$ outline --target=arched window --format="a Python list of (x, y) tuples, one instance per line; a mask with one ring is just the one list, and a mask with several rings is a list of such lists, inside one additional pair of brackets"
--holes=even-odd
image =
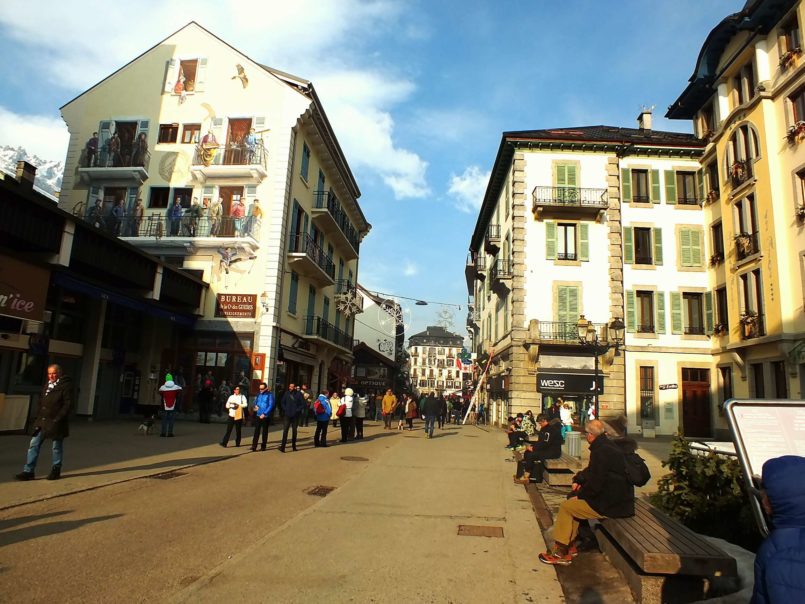
[(739, 186), (744, 182), (754, 176), (754, 163), (759, 157), (758, 137), (755, 128), (748, 122), (736, 128), (729, 139), (725, 156), (725, 172), (730, 180), (733, 187)]

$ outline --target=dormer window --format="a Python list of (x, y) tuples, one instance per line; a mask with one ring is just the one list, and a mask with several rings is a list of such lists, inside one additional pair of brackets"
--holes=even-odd
[(733, 84), (736, 106), (740, 106), (750, 100), (755, 95), (755, 79), (753, 61), (748, 61), (733, 78)]
[(167, 93), (183, 97), (188, 94), (192, 94), (203, 91), (205, 82), (207, 59), (200, 57), (192, 57), (188, 58), (172, 58), (168, 63), (165, 80), (163, 88), (163, 93)]

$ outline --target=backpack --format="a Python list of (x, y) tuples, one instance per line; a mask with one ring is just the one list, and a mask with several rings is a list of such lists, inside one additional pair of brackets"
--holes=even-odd
[(643, 458), (635, 452), (624, 454), (624, 463), (626, 476), (630, 484), (634, 486), (641, 487), (645, 485), (650, 480), (651, 476), (650, 472)]

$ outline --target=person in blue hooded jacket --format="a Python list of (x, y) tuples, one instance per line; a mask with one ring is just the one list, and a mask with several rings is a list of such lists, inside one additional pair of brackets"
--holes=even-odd
[(762, 478), (764, 494), (762, 503), (765, 510), (771, 517), (773, 526), (767, 539), (761, 544), (756, 556), (754, 569), (755, 579), (752, 604), (774, 604), (800, 601), (805, 590), (805, 479), (805, 457), (795, 456), (783, 456), (765, 461), (762, 471)]
[(270, 417), (275, 405), (275, 401), (274, 394), (264, 381), (259, 384), (259, 391), (255, 398), (253, 405), (253, 410), (255, 413), (255, 427), (251, 450), (256, 451), (259, 438), (262, 433), (262, 441), (261, 450), (265, 451), (267, 446), (268, 428)]
[(314, 410), (316, 418), (316, 429), (314, 435), (314, 447), (327, 447), (326, 440), (328, 427), (331, 416), (332, 410), (329, 400), (329, 392), (325, 389), (318, 397), (317, 401), (314, 404)]

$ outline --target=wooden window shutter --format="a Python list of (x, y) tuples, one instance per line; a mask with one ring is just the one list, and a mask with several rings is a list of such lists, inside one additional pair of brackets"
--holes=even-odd
[(654, 256), (653, 261), (654, 265), (659, 266), (663, 264), (662, 235), (662, 228), (653, 228), (653, 246)]
[(690, 245), (691, 265), (699, 267), (703, 265), (703, 232), (699, 229), (690, 229)]
[(576, 165), (566, 165), (566, 185), (570, 187), (577, 187), (577, 172)]
[(683, 330), (682, 301), (682, 296), (680, 292), (670, 292), (671, 320), (671, 328), (672, 334), (682, 334)]
[(627, 290), (625, 299), (626, 303), (626, 328), (627, 332), (632, 333), (636, 331), (636, 325), (637, 321), (636, 314), (636, 293), (632, 290)]
[(203, 92), (205, 88), (206, 79), (207, 63), (207, 58), (198, 58), (197, 61), (195, 88), (194, 87), (195, 92)]
[(665, 308), (665, 293), (661, 291), (658, 291), (654, 293), (656, 319), (655, 324), (656, 333), (661, 334), (666, 333)]
[(556, 258), (557, 250), (557, 243), (556, 239), (557, 235), (557, 226), (555, 222), (551, 221), (545, 221), (546, 241), (546, 258), (551, 260)]
[(567, 170), (568, 166), (565, 164), (557, 164), (555, 167), (555, 186), (559, 187), (567, 185)]
[(175, 57), (166, 62), (166, 70), (165, 79), (163, 87), (163, 93), (171, 93), (178, 78), (179, 63)]
[(567, 314), (569, 323), (577, 321), (580, 314), (579, 309), (579, 288), (575, 286), (570, 286), (567, 288), (568, 292), (568, 299)]
[(650, 194), (652, 203), (660, 203), (660, 170), (650, 170)]
[(579, 241), (580, 261), (589, 261), (589, 224), (585, 223), (579, 223)]
[(685, 267), (692, 266), (691, 241), (691, 231), (687, 228), (682, 228), (679, 232), (679, 239), (680, 261), (681, 265)]
[(621, 176), (622, 202), (632, 202), (632, 194), (631, 171), (626, 168), (621, 168)]
[(676, 179), (676, 173), (672, 170), (664, 170), (665, 185), (666, 203), (671, 204), (677, 204)]
[(567, 322), (568, 290), (567, 286), (558, 286), (557, 291), (557, 297), (556, 316), (558, 322)]
[(705, 192), (704, 171), (705, 170), (701, 169), (696, 172), (697, 196), (697, 200), (701, 205), (705, 199)]
[(714, 326), (713, 303), (713, 299), (712, 292), (708, 291), (704, 293), (704, 304), (705, 324), (706, 334), (711, 334), (713, 330)]
[(633, 227), (625, 227), (623, 234), (624, 258), (624, 263), (629, 264), (634, 264), (634, 241)]

